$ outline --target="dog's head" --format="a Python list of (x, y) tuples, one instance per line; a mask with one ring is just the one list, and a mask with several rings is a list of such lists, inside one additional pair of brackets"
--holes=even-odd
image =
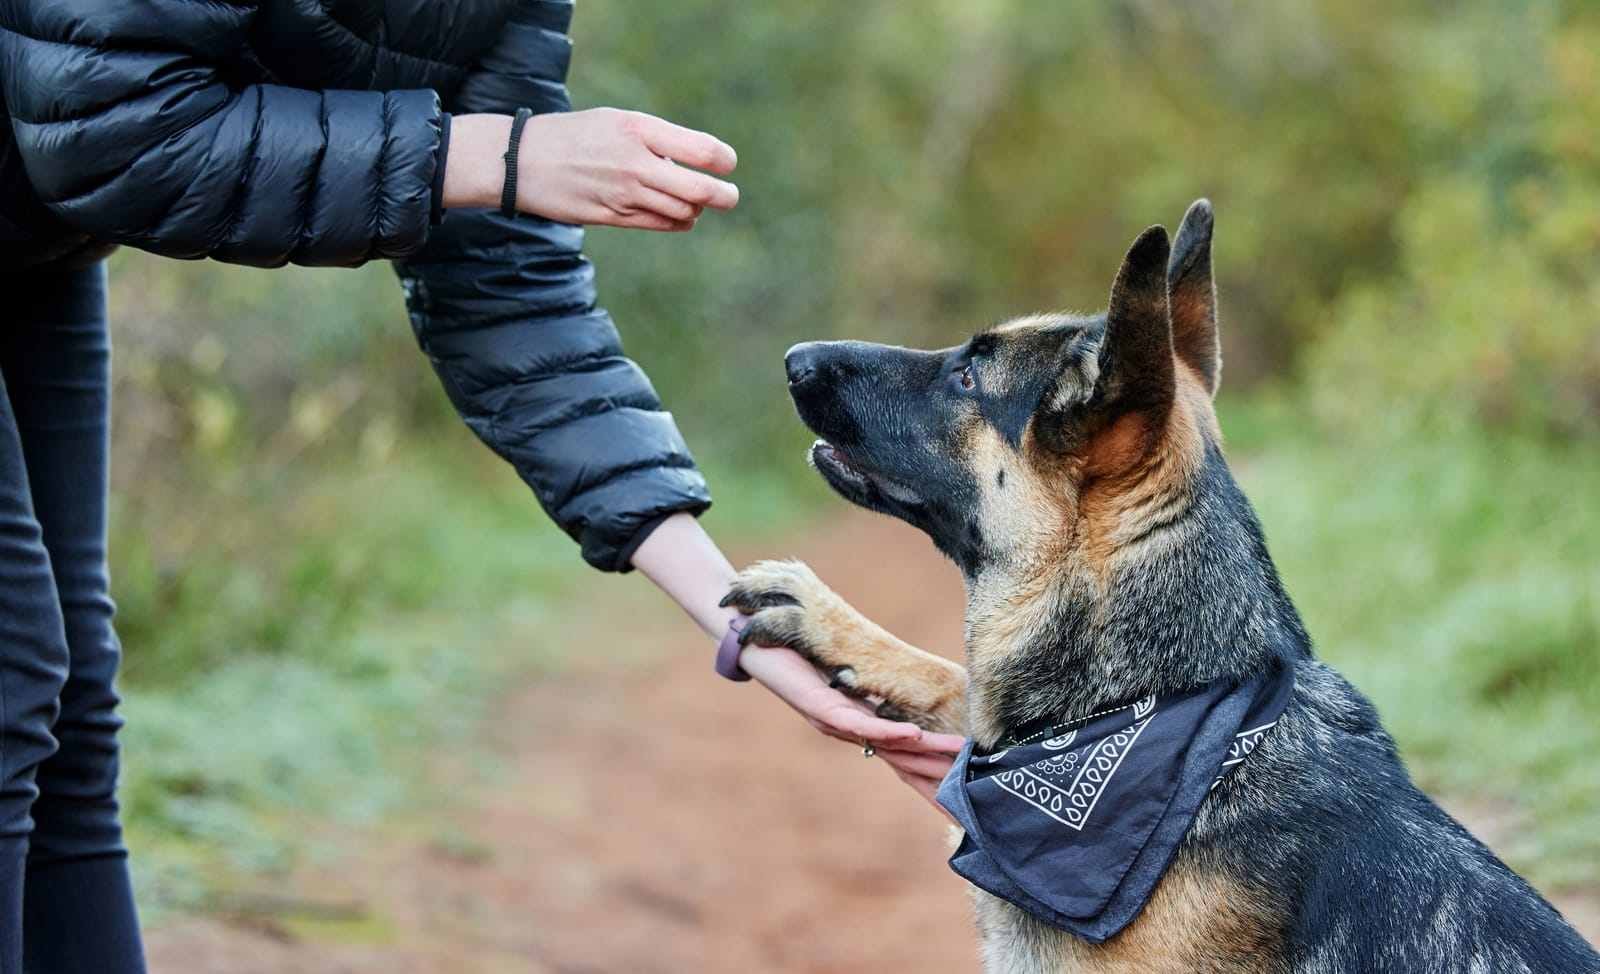
[(930, 352), (851, 341), (797, 344), (785, 357), (789, 386), (802, 420), (821, 438), (812, 448), (812, 462), (835, 491), (854, 503), (904, 519), (923, 530), (972, 577), (989, 565), (1080, 553), (1105, 560), (1159, 531), (1168, 501), (1201, 463), (1207, 441), (1218, 437), (1211, 401), (1219, 379), (1220, 360), (1210, 256), (1212, 213), (1204, 199), (1189, 208), (1174, 246), (1161, 226), (1148, 229), (1133, 243), (1113, 284), (1108, 311), (1096, 316), (1046, 315), (1023, 318), (982, 332), (960, 346)]

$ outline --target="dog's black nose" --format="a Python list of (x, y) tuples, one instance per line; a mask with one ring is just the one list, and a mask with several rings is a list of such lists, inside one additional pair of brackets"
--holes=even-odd
[(823, 343), (817, 342), (807, 342), (794, 345), (785, 355), (785, 365), (789, 386), (796, 387), (802, 385), (818, 373), (821, 360)]

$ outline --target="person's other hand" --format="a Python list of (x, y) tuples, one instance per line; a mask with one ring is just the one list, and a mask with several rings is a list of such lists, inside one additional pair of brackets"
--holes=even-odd
[(963, 739), (949, 735), (924, 732), (924, 744), (929, 737), (937, 739), (936, 750), (902, 750), (894, 748), (879, 748), (876, 756), (883, 759), (900, 779), (943, 815), (949, 818), (949, 813), (936, 801), (936, 793), (954, 763), (955, 753), (947, 750), (949, 740), (956, 740), (955, 752), (959, 752)]
[(925, 731), (911, 723), (886, 720), (877, 716), (869, 705), (832, 688), (817, 669), (791, 649), (746, 646), (740, 654), (740, 665), (750, 676), (768, 688), (820, 732), (859, 747), (870, 744), (901, 780), (941, 811), (933, 796), (965, 742), (962, 737)]
[[(735, 150), (715, 137), (643, 113), (604, 108), (576, 112), (535, 115), (524, 126), (518, 154), (517, 209), (560, 222), (664, 231), (691, 230), (704, 208), (729, 210), (739, 202), (738, 186), (710, 174), (729, 175), (738, 163)], [(504, 177), (503, 155), (509, 138), (510, 118), (502, 115), (465, 115), (454, 118), (445, 176), (444, 206), (497, 206)]]

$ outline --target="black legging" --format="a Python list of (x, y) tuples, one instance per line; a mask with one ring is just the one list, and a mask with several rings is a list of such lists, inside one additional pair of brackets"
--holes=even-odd
[(116, 697), (113, 683), (121, 651), (113, 630), (106, 561), (109, 365), (104, 266), (0, 276), (8, 309), (0, 325), (0, 973), (143, 972), (142, 950), (114, 793), (118, 769)]

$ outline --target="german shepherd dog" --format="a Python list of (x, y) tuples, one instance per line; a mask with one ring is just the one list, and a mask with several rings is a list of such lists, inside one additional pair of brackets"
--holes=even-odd
[(821, 439), (810, 450), (815, 469), (848, 501), (910, 522), (957, 564), (966, 581), (965, 668), (905, 644), (860, 615), (798, 562), (759, 563), (741, 574), (727, 600), (752, 616), (745, 637), (754, 644), (792, 647), (834, 676), (837, 683), (930, 730), (964, 732), (989, 749), (1010, 729), (1227, 678), (1248, 678), (1288, 652), (1296, 683), (1283, 717), (1247, 761), (1209, 794), (1152, 897), (1131, 924), (1102, 944), (1089, 943), (974, 888), (981, 955), (990, 972), (1600, 972), (1600, 956), (1528, 884), (1414, 786), (1370, 702), (1318, 658), (1268, 554), (1259, 523), (1225, 462), (1213, 403), (1221, 361), (1211, 260), (1212, 210), (1203, 199), (1189, 208), (1174, 244), (1161, 226), (1144, 231), (1125, 256), (1104, 314), (1031, 316), (983, 331), (958, 347), (926, 352), (858, 342), (801, 343), (785, 356), (789, 387), (801, 418)]

